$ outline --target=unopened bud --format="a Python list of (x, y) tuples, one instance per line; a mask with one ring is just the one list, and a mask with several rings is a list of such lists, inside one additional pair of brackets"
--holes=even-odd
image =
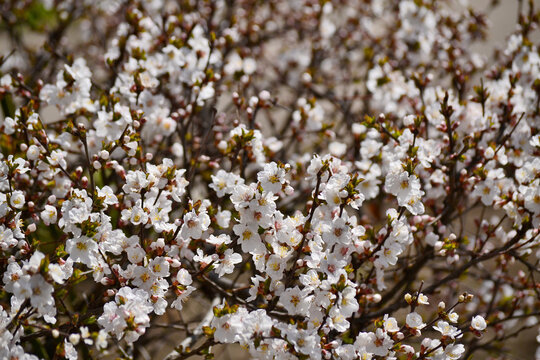
[(103, 159), (106, 160), (108, 159), (110, 155), (108, 151), (104, 150), (102, 150), (99, 152), (99, 156)]
[(410, 304), (411, 304), (412, 300), (412, 298), (411, 294), (407, 293), (408, 294), (405, 294), (404, 298), (407, 303)]
[(312, 81), (312, 76), (308, 73), (306, 72), (302, 74), (302, 81), (305, 83), (311, 83)]
[(227, 142), (223, 140), (221, 140), (218, 144), (217, 146), (219, 150), (224, 151), (227, 149)]
[(164, 239), (162, 238), (158, 238), (155, 243), (155, 246), (159, 248), (163, 248), (165, 245)]
[(259, 94), (260, 101), (261, 100), (266, 101), (270, 100), (271, 96), (269, 92), (266, 90), (262, 90)]
[(69, 340), (73, 345), (77, 345), (79, 343), (80, 339), (80, 335), (74, 333), (69, 335)]

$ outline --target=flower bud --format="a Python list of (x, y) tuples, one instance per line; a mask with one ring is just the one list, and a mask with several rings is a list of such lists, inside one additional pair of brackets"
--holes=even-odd
[(271, 94), (266, 90), (262, 90), (259, 94), (259, 99), (263, 101), (269, 101), (271, 98)]
[(227, 149), (227, 142), (223, 140), (222, 140), (218, 143), (217, 147), (219, 150), (224, 151)]
[(103, 159), (104, 160), (110, 159), (109, 158), (110, 154), (109, 153), (107, 150), (101, 150), (99, 153), (99, 157)]
[(163, 248), (165, 245), (164, 239), (162, 238), (158, 238), (155, 243), (155, 246), (159, 248)]
[(78, 334), (73, 333), (69, 335), (69, 340), (73, 345), (77, 345), (79, 343), (80, 339), (80, 335)]
[(411, 304), (412, 300), (412, 298), (411, 294), (407, 293), (408, 294), (405, 294), (404, 298), (407, 303), (410, 304)]

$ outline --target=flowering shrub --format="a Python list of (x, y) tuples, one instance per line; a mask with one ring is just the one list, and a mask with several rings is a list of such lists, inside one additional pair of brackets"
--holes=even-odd
[[(540, 192), (540, 54), (533, 41), (540, 17), (533, 1), (520, 2), (519, 24), (503, 47), (487, 57), (473, 51), (475, 43), (484, 41), (488, 30), (484, 14), (451, 1), (343, 1), (153, 0), (46, 1), (14, 0), (0, 3), (3, 30), (13, 46), (0, 60), (0, 100), (3, 112), (0, 128), (0, 267), (3, 286), (0, 291), (0, 359), (152, 358), (181, 359), (196, 355), (213, 356), (217, 344), (240, 344), (251, 357), (267, 359), (421, 359), (515, 358), (507, 341), (539, 326)], [(36, 49), (24, 40), (35, 35), (45, 43)]]

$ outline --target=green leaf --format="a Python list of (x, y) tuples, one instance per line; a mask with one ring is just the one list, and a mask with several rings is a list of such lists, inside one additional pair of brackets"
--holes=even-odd
[(48, 10), (42, 3), (38, 1), (33, 1), (25, 10), (25, 11), (22, 15), (22, 23), (28, 25), (32, 30), (37, 31), (41, 31), (48, 27), (52, 26), (56, 21), (57, 17), (54, 8)]

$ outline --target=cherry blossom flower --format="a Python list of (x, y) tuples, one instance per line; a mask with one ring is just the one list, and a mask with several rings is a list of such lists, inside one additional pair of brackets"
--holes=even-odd
[(427, 325), (423, 322), (422, 318), (419, 314), (415, 312), (412, 312), (407, 315), (406, 320), (406, 324), (411, 328), (415, 329), (419, 329), (419, 330), (425, 327)]
[[(540, 58), (535, 33), (540, 24), (534, 2), (523, 2), (518, 15), (519, 23), (494, 52), (474, 50), (489, 36), (489, 15), (475, 5), (460, 7), (449, 1), (289, 1), (191, 1), (188, 7), (171, 0), (130, 0), (129, 6), (118, 0), (45, 1), (10, 1), (2, 5), (6, 54), (0, 58), (0, 263), (2, 282), (0, 305), (0, 358), (35, 359), (54, 355), (74, 359), (81, 355), (155, 358), (165, 350), (164, 337), (175, 339), (164, 358), (170, 360), (198, 355), (213, 357), (216, 350), (234, 343), (253, 359), (457, 359), (505, 346), (525, 328), (539, 329), (536, 319), (535, 261), (540, 255), (540, 138), (539, 134)], [(48, 41), (30, 47), (21, 28)], [(496, 337), (484, 337), (489, 324), (495, 325)]]
[(487, 326), (486, 322), (482, 316), (478, 315), (477, 315), (475, 316), (474, 316), (471, 322), (471, 327), (476, 330), (481, 331), (485, 330)]

